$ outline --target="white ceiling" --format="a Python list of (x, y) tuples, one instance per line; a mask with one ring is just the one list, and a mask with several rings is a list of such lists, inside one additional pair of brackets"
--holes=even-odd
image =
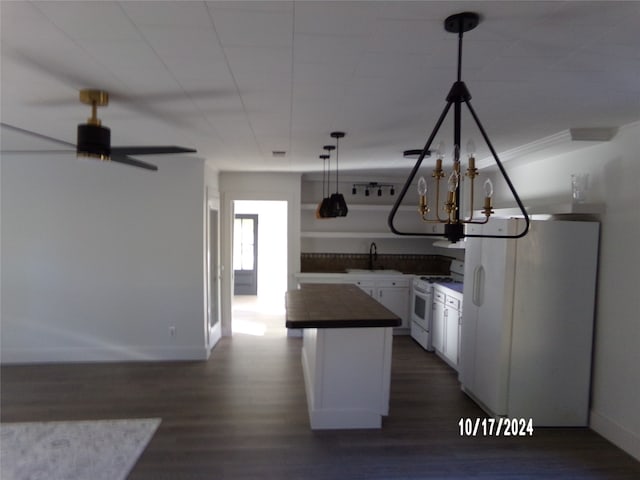
[[(89, 116), (89, 109), (76, 99), (80, 88), (108, 89), (112, 103), (98, 113), (104, 124), (111, 128), (113, 145), (175, 144), (193, 148), (217, 169), (239, 171), (321, 171), (322, 145), (335, 142), (328, 135), (334, 129), (348, 132), (340, 144), (340, 165), (343, 170), (407, 169), (410, 163), (401, 157), (404, 149), (422, 147), (442, 110), (448, 90), (455, 79), (457, 36), (444, 31), (443, 21), (448, 15), (471, 9), (482, 16), (480, 26), (464, 35), (463, 77), (473, 97), (473, 105), (498, 152), (509, 152), (576, 127), (616, 127), (640, 120), (640, 2), (544, 1), (518, 2), (281, 1), (4, 2), (0, 2), (1, 29), (1, 121), (69, 142), (75, 142), (75, 127)], [(2, 150), (58, 147), (53, 144), (2, 130)], [(481, 157), (487, 151), (465, 116), (462, 137), (474, 136)], [(439, 137), (451, 144), (452, 132), (447, 121)], [(273, 158), (273, 150), (286, 150), (285, 158)], [(584, 142), (572, 142), (578, 149)]]

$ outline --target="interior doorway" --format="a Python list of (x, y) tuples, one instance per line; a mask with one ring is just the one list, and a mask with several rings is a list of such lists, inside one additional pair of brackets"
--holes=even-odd
[[(234, 291), (232, 309), (232, 329), (234, 334), (244, 334), (264, 336), (286, 336), (284, 299), (287, 286), (288, 267), (287, 224), (288, 201), (261, 201), (235, 200), (234, 205), (234, 232), (233, 245)], [(255, 293), (247, 293), (248, 287), (252, 282), (255, 287)], [(235, 278), (238, 273), (244, 278)], [(241, 234), (245, 238), (237, 238)], [(252, 274), (256, 280), (251, 279)]]

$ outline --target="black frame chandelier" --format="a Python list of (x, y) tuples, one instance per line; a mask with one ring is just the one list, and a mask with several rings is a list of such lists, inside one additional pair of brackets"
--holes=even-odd
[[(413, 182), (425, 157), (433, 153), (430, 148), (452, 106), (454, 111), (454, 132), (453, 164), (447, 182), (447, 192), (440, 212), (440, 182), (447, 175), (442, 166), (444, 155), (443, 148), (439, 149), (435, 167), (431, 176), (435, 183), (435, 201), (436, 209), (434, 217), (428, 217), (431, 211), (427, 196), (427, 183), (423, 176), (418, 182), (418, 212), (422, 222), (444, 224), (444, 235), (450, 242), (456, 242), (466, 237), (497, 238), (520, 238), (527, 234), (530, 224), (530, 219), (479, 119), (470, 102), (471, 95), (461, 77), (462, 48), (463, 34), (475, 28), (480, 23), (480, 16), (473, 12), (464, 12), (447, 17), (444, 22), (446, 32), (458, 33), (458, 54), (457, 77), (446, 98), (447, 102), (436, 124), (390, 212), (388, 219), (388, 225), (394, 234), (415, 236), (442, 237), (443, 233), (409, 232), (399, 231), (394, 225), (395, 215)], [(460, 187), (462, 182), (460, 156), (462, 118), (462, 104), (466, 105), (495, 161), (525, 220), (525, 225), (522, 231), (514, 235), (465, 234), (464, 224), (486, 224), (494, 212), (492, 208), (493, 186), (488, 178), (484, 185), (484, 205), (481, 213), (484, 217), (474, 217), (473, 202), (475, 178), (479, 175), (473, 154), (474, 148), (472, 141), (468, 147), (470, 151), (467, 170), (463, 175), (469, 179), (470, 187), (470, 203), (469, 216), (465, 218), (460, 216)]]

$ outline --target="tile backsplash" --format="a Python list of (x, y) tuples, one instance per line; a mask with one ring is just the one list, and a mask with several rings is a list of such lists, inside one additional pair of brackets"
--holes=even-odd
[[(449, 273), (452, 258), (441, 255), (401, 254), (378, 254), (373, 264), (373, 269), (393, 269), (409, 274), (445, 275)], [(368, 269), (370, 258), (368, 254), (332, 253), (301, 253), (301, 273), (340, 273), (348, 269)]]

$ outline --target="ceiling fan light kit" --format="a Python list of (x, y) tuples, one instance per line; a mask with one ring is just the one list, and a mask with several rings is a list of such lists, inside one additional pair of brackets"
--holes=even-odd
[(79, 124), (77, 128), (77, 136), (76, 153), (78, 157), (84, 157), (95, 158), (101, 160), (110, 160), (111, 154), (111, 147), (110, 128), (102, 126), (100, 121), (97, 116), (97, 107), (108, 105), (109, 98), (107, 92), (96, 90), (87, 90), (80, 90), (80, 101), (85, 104), (91, 105), (92, 109), (92, 113), (86, 124)]
[[(481, 16), (473, 12), (464, 12), (447, 17), (444, 22), (445, 31), (458, 34), (458, 48), (457, 79), (453, 84), (446, 98), (447, 103), (436, 124), (407, 179), (388, 217), (388, 225), (393, 233), (399, 235), (434, 237), (443, 237), (442, 233), (411, 232), (399, 231), (395, 226), (394, 222), (397, 212), (416, 176), (425, 157), (431, 154), (430, 148), (451, 107), (454, 106), (453, 159), (451, 170), (446, 173), (442, 166), (445, 154), (443, 147), (439, 147), (436, 166), (431, 175), (435, 184), (435, 216), (430, 216), (431, 209), (428, 199), (428, 183), (422, 175), (418, 182), (418, 212), (420, 221), (426, 223), (438, 223), (444, 225), (444, 237), (454, 243), (465, 237), (500, 238), (521, 238), (528, 232), (530, 222), (529, 217), (518, 195), (470, 102), (472, 96), (461, 78), (462, 48), (463, 33), (477, 28)], [(488, 178), (484, 184), (484, 204), (481, 213), (484, 217), (474, 218), (473, 202), (475, 178), (479, 176), (479, 172), (475, 165), (475, 146), (471, 140), (467, 148), (469, 154), (468, 167), (462, 177), (460, 157), (462, 118), (462, 104), (465, 104), (493, 157), (504, 180), (525, 220), (525, 225), (521, 232), (511, 235), (465, 234), (465, 224), (487, 224), (493, 212), (492, 206), (493, 186)], [(470, 194), (469, 216), (461, 218), (460, 211), (461, 185), (466, 176), (468, 180)], [(440, 194), (440, 184), (443, 177), (447, 177), (447, 192), (441, 203)], [(413, 150), (404, 151), (405, 158), (415, 156), (417, 152)]]

